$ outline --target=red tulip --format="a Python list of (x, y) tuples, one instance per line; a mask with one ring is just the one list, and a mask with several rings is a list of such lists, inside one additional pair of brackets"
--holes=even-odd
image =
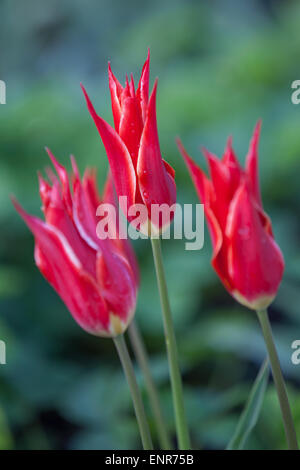
[[(162, 159), (159, 143), (156, 116), (156, 99), (157, 79), (149, 99), (149, 64), (150, 58), (149, 54), (143, 67), (140, 80), (136, 91), (132, 75), (130, 83), (126, 77), (126, 87), (122, 86), (113, 74), (109, 65), (108, 69), (110, 89), (115, 130), (97, 114), (83, 86), (82, 87), (89, 111), (95, 123), (103, 142), (108, 158), (118, 196), (127, 196), (127, 206), (119, 199), (123, 211), (130, 222), (135, 218), (128, 213), (128, 208), (136, 204), (140, 204), (146, 208), (144, 217), (137, 228), (147, 234), (151, 225), (158, 231), (162, 230), (162, 220), (151, 217), (151, 205), (156, 204), (160, 205), (165, 204), (170, 208), (176, 201), (176, 187), (174, 179), (175, 173), (172, 167)], [(173, 211), (166, 225), (170, 223), (174, 213)]]
[(108, 179), (102, 200), (100, 200), (96, 184), (95, 173), (91, 170), (86, 171), (81, 181), (75, 160), (72, 156), (73, 176), (72, 174), (73, 191), (71, 192), (68, 175), (64, 167), (59, 164), (49, 150), (47, 150), (57, 173), (58, 178), (50, 169), (49, 173), (50, 184), (39, 175), (39, 187), (45, 221), (26, 213), (17, 202), (13, 201), (16, 209), (22, 217), (35, 237), (35, 262), (46, 279), (60, 296), (76, 321), (85, 330), (95, 335), (113, 337), (123, 332), (131, 320), (135, 310), (138, 280), (138, 271), (133, 252), (126, 240), (99, 239), (96, 234), (96, 209), (103, 203), (113, 203), (111, 178)]
[(186, 163), (200, 199), (203, 203), (213, 245), (212, 265), (226, 288), (234, 298), (251, 309), (259, 309), (266, 308), (273, 300), (279, 287), (284, 269), (284, 262), (282, 254), (274, 239), (270, 219), (263, 210), (260, 192), (258, 174), (258, 154), (257, 150), (261, 124), (258, 122), (251, 140), (247, 157), (245, 170), (241, 167), (231, 147), (231, 139), (229, 139), (222, 160), (204, 149), (204, 154), (208, 163), (211, 179), (209, 179), (187, 154), (179, 140), (178, 144), (180, 151)]

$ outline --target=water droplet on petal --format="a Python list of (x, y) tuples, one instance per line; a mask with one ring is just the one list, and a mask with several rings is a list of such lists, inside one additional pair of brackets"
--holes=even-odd
[(238, 230), (238, 234), (240, 235), (243, 240), (248, 240), (250, 237), (250, 228), (248, 227), (244, 227), (239, 229)]

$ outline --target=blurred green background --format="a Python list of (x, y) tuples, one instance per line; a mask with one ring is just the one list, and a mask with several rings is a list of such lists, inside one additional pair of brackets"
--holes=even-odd
[[(289, 383), (289, 390), (300, 439), (300, 367), (291, 363), (291, 342), (300, 338), (300, 228), (298, 219), (300, 203), (300, 107), (291, 103), (291, 82), (299, 78), (300, 36), (300, 6), (298, 1), (170, 1), (105, 0), (73, 1), (1, 0), (0, 5), (1, 27), (0, 78), (7, 84), (7, 105), (0, 105), (0, 338), (7, 344), (7, 365), (0, 365), (0, 449), (116, 449), (137, 448), (140, 444), (128, 390), (112, 342), (89, 336), (77, 326), (58, 297), (41, 276), (33, 262), (33, 238), (12, 207), (9, 196), (13, 192), (30, 213), (40, 214), (36, 171), (49, 165), (43, 146), (48, 145), (60, 161), (69, 167), (69, 153), (75, 154), (81, 170), (87, 165), (96, 165), (101, 186), (106, 176), (107, 161), (101, 141), (86, 108), (79, 84), (84, 83), (99, 113), (112, 123), (107, 76), (107, 62), (111, 59), (113, 71), (123, 82), (126, 72), (133, 72), (137, 80), (149, 46), (151, 50), (151, 83), (159, 75), (158, 102), (158, 124), (163, 155), (176, 169), (179, 202), (197, 202), (195, 192), (174, 142), (175, 135), (180, 135), (189, 151), (197, 161), (203, 163), (199, 148), (202, 144), (220, 156), (228, 135), (233, 134), (235, 150), (243, 163), (256, 119), (263, 118), (260, 152), (261, 183), (265, 208), (272, 218), (276, 236), (285, 256), (286, 269), (280, 292), (270, 311), (283, 368)], [(183, 241), (164, 241), (163, 248), (185, 384), (185, 395), (194, 448), (218, 449), (224, 447), (232, 436), (241, 410), (265, 353), (258, 323), (254, 314), (236, 304), (224, 289), (210, 266), (211, 245), (208, 235), (200, 252), (185, 251)], [(136, 316), (151, 356), (151, 365), (158, 384), (169, 429), (174, 437), (174, 428), (160, 310), (149, 243), (144, 239), (134, 243), (141, 267), (141, 285)], [(249, 449), (278, 449), (286, 447), (276, 394), (270, 382), (257, 427), (246, 444)]]

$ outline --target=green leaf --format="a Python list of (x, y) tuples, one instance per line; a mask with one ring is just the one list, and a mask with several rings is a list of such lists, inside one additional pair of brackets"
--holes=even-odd
[(5, 450), (12, 449), (13, 447), (13, 439), (5, 417), (3, 412), (1, 408), (0, 409), (0, 450)]
[(235, 432), (227, 447), (227, 450), (242, 450), (250, 434), (257, 422), (267, 386), (269, 374), (269, 360), (266, 358), (260, 370), (251, 390), (247, 403), (241, 415)]

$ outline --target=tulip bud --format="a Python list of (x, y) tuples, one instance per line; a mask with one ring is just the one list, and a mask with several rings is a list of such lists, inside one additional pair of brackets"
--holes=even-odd
[(273, 300), (279, 287), (284, 269), (284, 262), (282, 254), (274, 239), (270, 219), (263, 210), (260, 192), (258, 174), (258, 154), (257, 150), (261, 124), (259, 121), (254, 131), (247, 157), (245, 170), (241, 167), (234, 153), (229, 139), (222, 159), (220, 160), (211, 153), (204, 149), (204, 154), (207, 160), (210, 172), (210, 180), (188, 155), (179, 140), (178, 147), (187, 165), (199, 197), (203, 204), (212, 241), (213, 249), (212, 265), (229, 293), (238, 301), (249, 308), (257, 310), (266, 308)]
[[(128, 210), (137, 204), (142, 210), (142, 215), (136, 228), (148, 236), (152, 229), (152, 233), (159, 233), (170, 224), (174, 214), (172, 210), (167, 221), (151, 217), (151, 206), (165, 204), (170, 208), (176, 201), (175, 172), (171, 166), (162, 159), (159, 143), (156, 116), (156, 100), (157, 80), (149, 99), (149, 70), (150, 58), (149, 53), (143, 68), (137, 91), (135, 87), (133, 77), (131, 76), (130, 84), (127, 78), (125, 87), (122, 86), (113, 74), (109, 65), (108, 73), (115, 130), (97, 114), (83, 86), (82, 87), (89, 111), (96, 125), (106, 150), (117, 194), (120, 199), (120, 205), (128, 220), (133, 223), (133, 219)], [(127, 205), (122, 204), (121, 197), (127, 196)]]
[(96, 235), (96, 211), (98, 206), (112, 201), (112, 181), (109, 175), (102, 201), (98, 194), (95, 173), (87, 169), (82, 181), (74, 158), (72, 158), (73, 172), (72, 178), (73, 186), (71, 193), (68, 175), (64, 167), (59, 164), (49, 150), (47, 150), (59, 177), (50, 172), (51, 184), (39, 176), (40, 193), (45, 221), (26, 213), (17, 202), (13, 201), (15, 207), (35, 237), (35, 261), (39, 269), (61, 298), (78, 324), (89, 333), (100, 336), (113, 337), (124, 332), (133, 317), (135, 310), (138, 282), (137, 265), (131, 248), (127, 240), (100, 239)]

